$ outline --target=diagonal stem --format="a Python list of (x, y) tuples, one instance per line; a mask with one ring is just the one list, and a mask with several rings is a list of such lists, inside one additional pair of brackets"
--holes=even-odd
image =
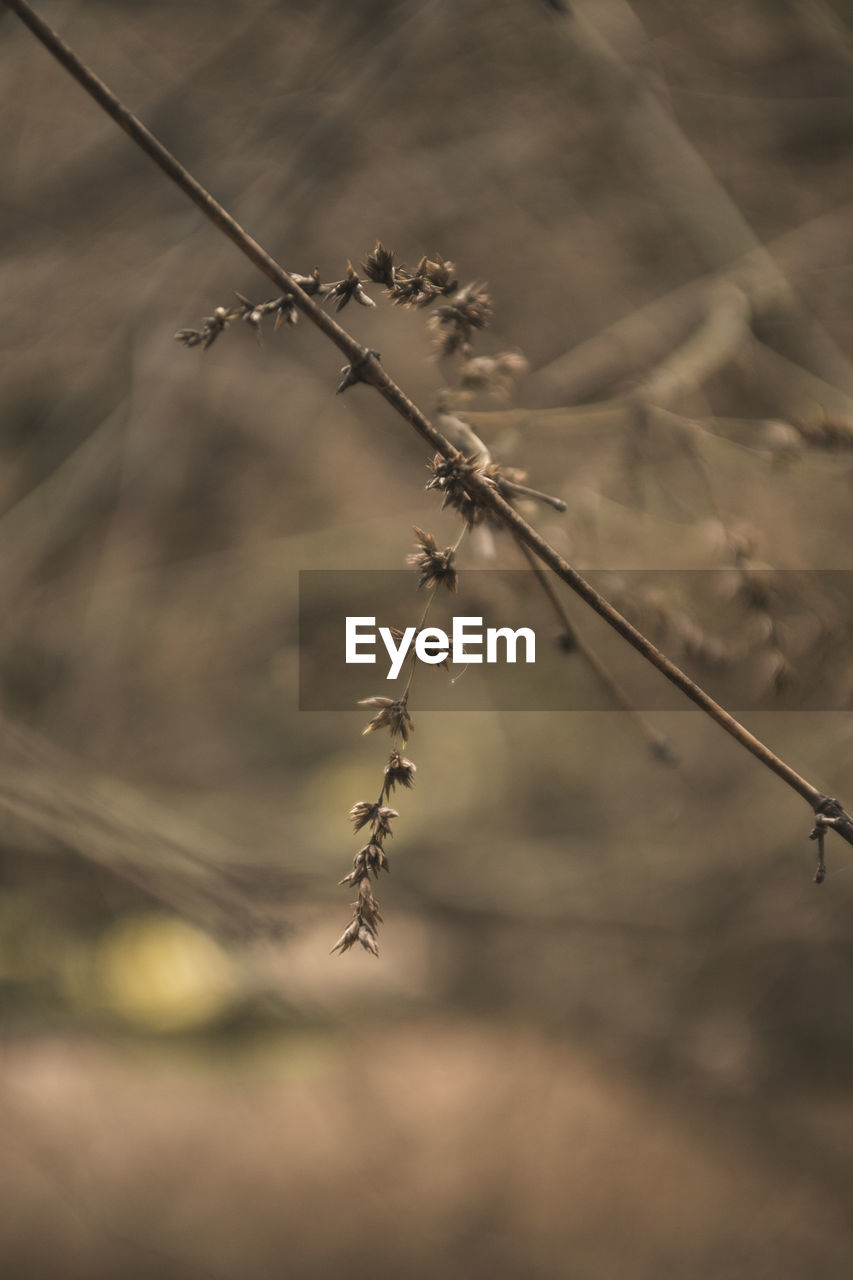
[[(384, 371), (376, 355), (357, 342), (300, 288), (292, 277), (267, 253), (79, 58), (24, 0), (3, 0), (68, 72), (223, 233), (227, 235), (258, 269), (291, 297), (295, 305), (347, 356), (358, 381), (368, 382), (424, 440), (445, 458), (462, 461), (462, 456)], [(818, 790), (744, 727), (625, 618), (574, 569), (519, 514), (488, 479), (473, 470), (466, 477), (465, 485), (478, 503), (492, 512), (536, 558), (548, 567), (631, 646), (698, 707), (807, 802), (824, 823), (853, 845), (853, 820), (837, 801)]]
[(568, 642), (566, 651), (578, 653), (613, 700), (614, 704), (627, 714), (642, 734), (655, 758), (668, 765), (674, 765), (679, 762), (666, 737), (658, 731), (635, 706), (590, 645), (578, 632), (567, 611), (564, 602), (557, 593), (549, 576), (538, 562), (529, 548), (516, 539), (517, 544), (538, 581), (563, 629), (562, 635)]

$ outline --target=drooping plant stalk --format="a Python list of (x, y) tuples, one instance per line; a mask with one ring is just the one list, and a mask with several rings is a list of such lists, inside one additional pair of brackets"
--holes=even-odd
[(836, 800), (822, 793), (752, 734), (663, 653), (585, 580), (518, 512), (485, 470), (463, 456), (418, 408), (384, 370), (376, 354), (356, 341), (266, 252), (59, 37), (24, 0), (3, 0), (68, 72), (203, 213), (239, 248), (346, 357), (349, 362), (343, 378), (347, 387), (361, 381), (373, 387), (437, 454), (431, 486), (443, 489), (454, 502), (487, 513), (506, 527), (535, 557), (567, 585), (616, 632), (689, 699), (809, 804), (817, 817), (810, 837), (818, 841), (820, 854), (815, 878), (819, 883), (824, 877), (823, 840), (826, 829), (832, 829), (853, 845), (853, 819)]

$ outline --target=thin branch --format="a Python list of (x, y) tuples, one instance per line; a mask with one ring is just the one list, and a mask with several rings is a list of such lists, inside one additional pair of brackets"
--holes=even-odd
[(657, 407), (664, 407), (685, 392), (699, 387), (714, 373), (732, 360), (749, 334), (750, 307), (747, 296), (733, 284), (721, 281), (710, 297), (708, 313), (700, 326), (679, 346), (646, 375), (634, 391), (633, 396)]
[[(387, 374), (376, 357), (339, 326), (296, 283), (118, 99), (23, 0), (4, 0), (56, 59), (195, 204), (278, 287), (292, 296), (294, 304), (348, 357), (351, 367), (359, 371), (359, 380), (371, 384), (424, 441), (461, 471), (464, 459)], [(621, 636), (683, 694), (806, 801), (845, 840), (853, 845), (853, 820), (835, 800), (823, 794), (762, 743), (662, 653), (552, 548), (500, 494), (492, 481), (473, 467), (465, 469), (464, 486), (473, 504), (489, 511)]]
[(577, 653), (584, 661), (612, 699), (615, 705), (628, 714), (641, 733), (654, 757), (664, 763), (672, 765), (679, 763), (665, 735), (660, 733), (636, 707), (594, 650), (579, 633), (568, 613), (564, 603), (554, 589), (551, 579), (537, 562), (529, 548), (517, 539), (517, 544), (549, 601), (562, 629), (559, 639), (563, 643), (567, 653)]

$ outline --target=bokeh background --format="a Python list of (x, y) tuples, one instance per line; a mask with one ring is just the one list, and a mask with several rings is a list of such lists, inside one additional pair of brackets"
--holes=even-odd
[[(832, 842), (827, 883), (816, 889), (809, 808), (713, 725), (692, 711), (648, 715), (681, 762), (661, 765), (627, 713), (434, 712), (415, 715), (416, 789), (402, 795), (382, 902), (381, 956), (328, 954), (348, 920), (349, 806), (377, 793), (388, 738), (360, 735), (365, 715), (298, 710), (298, 570), (401, 567), (416, 523), (450, 544), (459, 526), (425, 490), (424, 445), (365, 387), (336, 397), (340, 356), (306, 321), (258, 341), (239, 323), (205, 353), (172, 340), (238, 291), (260, 302), (272, 290), (7, 14), (0, 20), (0, 404), (0, 755), (0, 1104), (2, 1115), (0, 1258), (6, 1275), (71, 1277), (614, 1277), (848, 1277), (853, 1261), (849, 1190), (853, 1182), (853, 850)], [(122, 4), (42, 1), (40, 12), (286, 268), (336, 280), (381, 238), (412, 266), (427, 252), (452, 258), (462, 280), (489, 281), (495, 316), (473, 354), (521, 351), (530, 366), (507, 400), (476, 394), (467, 403), (492, 451), (570, 505), (528, 514), (579, 568), (619, 570), (711, 567), (853, 568), (848, 363), (853, 334), (853, 15), (846, 0), (585, 0), (573, 20), (538, 0), (348, 0)], [(807, 371), (779, 351), (779, 316), (673, 408), (702, 427), (635, 431), (623, 414), (561, 411), (624, 390), (702, 321), (704, 282), (742, 254), (735, 207), (800, 298), (815, 357)], [(341, 317), (427, 412), (460, 383), (460, 364), (436, 359), (425, 315), (392, 309), (375, 289), (376, 309), (348, 308)], [(693, 632), (674, 602), (654, 603), (674, 648), (707, 657), (717, 612), (767, 656), (767, 687), (778, 685), (783, 632), (792, 675), (826, 659), (802, 618), (827, 619), (812, 598), (771, 627), (736, 597), (708, 603)], [(851, 716), (771, 709), (746, 723), (816, 786), (851, 801)], [(637, 664), (569, 599), (570, 616), (628, 690)], [(473, 537), (462, 546), (467, 565), (520, 567), (513, 547)], [(576, 656), (566, 658), (566, 680), (595, 679)]]

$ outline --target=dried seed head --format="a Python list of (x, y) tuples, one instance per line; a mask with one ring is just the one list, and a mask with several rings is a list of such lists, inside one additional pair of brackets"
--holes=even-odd
[(204, 318), (201, 330), (183, 329), (175, 333), (175, 339), (190, 347), (201, 345), (205, 350), (209, 348), (220, 334), (227, 328), (231, 319), (241, 312), (233, 313), (221, 306), (216, 308), (211, 316)]
[(188, 347), (192, 347), (203, 344), (207, 346), (211, 343), (205, 343), (205, 335), (203, 330), (181, 329), (174, 334), (175, 339)]
[(453, 277), (454, 263), (444, 260), (441, 255), (436, 255), (436, 260), (431, 260), (424, 256), (413, 273), (402, 266), (395, 269), (393, 282), (387, 292), (395, 304), (412, 307), (427, 307), (437, 298), (454, 294), (458, 287), (458, 281)]
[(359, 884), (358, 891), (358, 900), (355, 906), (362, 923), (374, 931), (382, 921), (382, 917), (378, 903), (374, 896), (370, 881), (366, 879)]
[(372, 820), (373, 814), (378, 805), (363, 801), (355, 804), (350, 811), (349, 816), (354, 825), (354, 830), (356, 832)]
[(429, 466), (433, 478), (426, 484), (427, 489), (440, 489), (444, 495), (442, 508), (450, 506), (458, 512), (468, 524), (472, 526), (480, 523), (486, 518), (488, 511), (477, 494), (470, 489), (470, 479), (475, 473), (491, 485), (492, 481), (475, 456), (465, 458), (461, 453), (457, 453), (449, 459), (437, 454)]
[(402, 269), (398, 269), (395, 275), (395, 281), (393, 286), (388, 292), (393, 304), (409, 307), (426, 307), (438, 296), (438, 292), (425, 277), (416, 274), (412, 275), (404, 274)]
[(390, 755), (384, 770), (385, 780), (385, 790), (389, 794), (394, 787), (398, 785), (410, 788), (414, 785), (415, 764), (401, 755), (398, 751), (394, 750)]
[(395, 277), (394, 254), (377, 240), (375, 248), (362, 265), (363, 270), (368, 279), (374, 282), (383, 284), (390, 289), (394, 287)]
[(372, 905), (367, 904), (363, 907), (361, 901), (354, 904), (354, 915), (349, 925), (332, 949), (330, 954), (337, 952), (344, 953), (358, 942), (368, 951), (376, 957), (379, 953), (375, 930), (382, 919), (374, 899)]
[(378, 945), (375, 934), (371, 927), (366, 924), (360, 924), (358, 931), (358, 940), (365, 949), (378, 958), (379, 952)]
[(355, 917), (341, 936), (331, 950), (330, 955), (338, 952), (342, 954), (349, 950), (359, 939), (359, 921)]
[(455, 592), (457, 588), (458, 575), (454, 565), (455, 553), (452, 547), (439, 552), (435, 536), (413, 527), (418, 542), (419, 550), (407, 556), (407, 563), (417, 568), (420, 573), (418, 588), (445, 585), (449, 591)]
[(358, 705), (376, 707), (380, 708), (378, 712), (363, 730), (363, 735), (384, 728), (388, 728), (393, 736), (400, 735), (404, 742), (408, 741), (408, 737), (414, 729), (413, 721), (407, 710), (405, 698), (395, 701), (389, 698), (379, 696), (359, 701)]
[(370, 822), (373, 839), (378, 841), (391, 833), (391, 821), (399, 816), (396, 810), (379, 804), (361, 801), (352, 807), (349, 816), (356, 832)]
[(277, 302), (274, 326), (275, 333), (283, 324), (294, 325), (298, 322), (299, 313), (291, 297), (284, 295)]
[(348, 259), (347, 268), (347, 273), (344, 279), (331, 286), (326, 294), (326, 300), (336, 300), (335, 310), (339, 312), (353, 299), (362, 305), (368, 307), (374, 307), (375, 303), (364, 290), (359, 276)]
[(467, 354), (470, 349), (470, 341), (474, 331), (486, 327), (492, 314), (491, 299), (483, 284), (473, 283), (458, 292), (450, 303), (439, 308), (429, 321), (436, 334), (436, 343), (439, 354), (448, 355), (459, 353)]
[(374, 840), (379, 841), (392, 834), (391, 829), (391, 822), (399, 816), (398, 811), (388, 806), (378, 806), (373, 816), (372, 823), (372, 833)]
[(368, 844), (358, 851), (353, 860), (353, 870), (338, 883), (342, 885), (354, 885), (358, 884), (372, 873), (377, 880), (380, 872), (389, 870), (388, 858), (383, 848), (375, 840), (371, 840)]
[(389, 872), (389, 864), (387, 855), (381, 845), (372, 839), (362, 850), (365, 858), (365, 865), (374, 878), (378, 879), (380, 871)]
[(441, 294), (446, 296), (455, 292), (458, 287), (458, 280), (453, 277), (454, 263), (443, 259), (442, 255), (436, 255), (437, 261), (432, 261), (424, 257), (418, 265), (418, 274), (427, 280)]
[(511, 397), (515, 380), (529, 370), (528, 362), (520, 352), (510, 351), (491, 356), (482, 356), (472, 357), (466, 360), (459, 371), (460, 385), (463, 391), (484, 393), (498, 400), (505, 401)]

